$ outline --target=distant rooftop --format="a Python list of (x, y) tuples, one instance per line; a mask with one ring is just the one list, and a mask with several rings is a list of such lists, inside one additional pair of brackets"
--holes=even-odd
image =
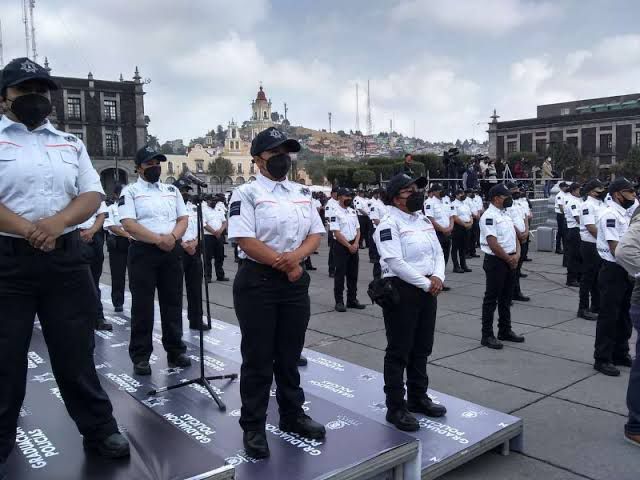
[(537, 106), (537, 118), (542, 118), (589, 113), (638, 108), (640, 107), (640, 93), (635, 93), (608, 97), (596, 98), (542, 105)]

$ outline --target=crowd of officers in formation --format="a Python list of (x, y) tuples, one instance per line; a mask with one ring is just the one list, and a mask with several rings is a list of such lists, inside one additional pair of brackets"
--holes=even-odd
[[(192, 199), (190, 185), (181, 180), (170, 186), (159, 181), (164, 156), (148, 146), (139, 150), (135, 158), (138, 181), (116, 189), (108, 202), (81, 139), (53, 127), (46, 117), (51, 113), (50, 90), (59, 88), (43, 67), (25, 58), (12, 60), (1, 73), (0, 101), (4, 114), (0, 122), (0, 380), (0, 480), (6, 476), (6, 461), (14, 446), (19, 413), (25, 394), (28, 350), (35, 317), (39, 318), (61, 397), (84, 439), (84, 447), (110, 459), (129, 456), (129, 442), (119, 431), (108, 396), (102, 388), (94, 364), (94, 329), (111, 329), (102, 312), (99, 284), (103, 261), (103, 241), (108, 247), (112, 279), (112, 302), (116, 312), (123, 312), (126, 271), (131, 295), (131, 334), (129, 352), (135, 376), (150, 375), (155, 291), (158, 295), (163, 346), (170, 367), (188, 368), (191, 364), (182, 337), (183, 285), (186, 285), (189, 327), (203, 329), (202, 281), (227, 281), (223, 268), (225, 233), (235, 247), (238, 270), (233, 283), (233, 302), (241, 332), (240, 419), (246, 453), (256, 459), (270, 456), (265, 430), (270, 389), (275, 378), (281, 430), (318, 440), (324, 439), (327, 430), (304, 412), (305, 397), (298, 370), (310, 313), (309, 285), (312, 255), (318, 250), (322, 235), (329, 233), (329, 275), (334, 278), (335, 311), (366, 308), (357, 298), (359, 250), (367, 247), (373, 272), (368, 294), (383, 309), (387, 341), (383, 370), (388, 422), (403, 430), (414, 431), (420, 428), (413, 412), (441, 418), (447, 409), (428, 398), (427, 360), (433, 348), (438, 296), (445, 290), (445, 267), (451, 255), (455, 275), (470, 273), (466, 260), (481, 248), (487, 284), (482, 306), (482, 345), (499, 350), (504, 342), (525, 342), (511, 327), (511, 302), (528, 300), (518, 285), (529, 242), (530, 206), (520, 187), (510, 182), (493, 185), (483, 201), (475, 189), (447, 191), (442, 186), (411, 175), (410, 169), (391, 178), (384, 188), (365, 193), (335, 187), (328, 199), (286, 179), (291, 167), (290, 153), (300, 151), (300, 144), (273, 126), (259, 133), (251, 143), (251, 156), (259, 172), (255, 181), (236, 188), (228, 201), (222, 196)], [(568, 269), (568, 284), (581, 286), (580, 313), (599, 311), (596, 346), (596, 369), (615, 375), (614, 363), (628, 365), (630, 281), (615, 261), (616, 244), (626, 230), (635, 200), (633, 185), (621, 178), (609, 184), (610, 203), (602, 202), (604, 187), (595, 180), (583, 185), (584, 203), (578, 202), (580, 187), (564, 185), (557, 204)], [(197, 202), (203, 202), (204, 245), (199, 245)], [(497, 337), (494, 328), (495, 308), (499, 311)]]

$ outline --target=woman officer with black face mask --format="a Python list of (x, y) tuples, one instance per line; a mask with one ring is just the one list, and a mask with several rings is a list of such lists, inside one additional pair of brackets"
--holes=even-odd
[[(420, 212), (424, 202), (424, 193), (417, 190), (426, 187), (427, 180), (423, 177), (413, 179), (404, 173), (391, 178), (386, 187), (388, 212), (380, 222), (374, 236), (379, 255), (383, 278), (388, 278), (399, 297), (397, 302), (383, 309), (387, 343), (384, 365), (384, 376), (387, 411), (386, 419), (400, 430), (414, 431), (419, 429), (418, 421), (409, 411), (435, 417), (442, 417), (447, 411), (442, 405), (434, 404), (427, 394), (428, 378), (426, 371), (427, 359), (432, 350), (437, 308), (436, 296), (442, 291), (445, 268), (444, 256), (434, 227), (430, 220)], [(404, 376), (406, 369), (407, 402), (405, 400)]]
[(304, 414), (302, 407), (305, 400), (297, 367), (303, 345), (310, 314), (310, 301), (308, 293), (310, 278), (300, 264), (318, 248), (321, 235), (325, 230), (308, 188), (286, 180), (291, 164), (290, 152), (300, 151), (300, 144), (272, 126), (261, 132), (253, 139), (250, 152), (259, 171), (255, 181), (236, 188), (232, 195), (229, 208), (228, 229), (229, 239), (240, 246), (240, 264), (233, 286), (234, 305), (242, 335), (241, 344), (242, 363), (240, 380), (241, 408), (240, 424), (244, 432), (243, 441), (247, 454), (254, 458), (264, 458), (270, 455), (265, 432), (266, 416), (272, 381), (274, 377), (280, 416), (279, 428), (283, 431), (295, 433), (307, 438), (322, 439), (325, 435), (325, 428)]
[(176, 187), (159, 182), (161, 161), (166, 161), (166, 157), (147, 146), (137, 152), (135, 162), (139, 176), (138, 181), (124, 189), (118, 203), (121, 226), (135, 239), (129, 247), (128, 258), (129, 282), (132, 296), (131, 319), (131, 335), (129, 354), (134, 366), (134, 373), (138, 375), (151, 375), (149, 360), (153, 349), (152, 338), (154, 319), (154, 296), (157, 288), (160, 307), (163, 344), (170, 367), (189, 367), (192, 361), (185, 355), (186, 347), (182, 340), (182, 311), (183, 271), (181, 239), (185, 233), (188, 225), (188, 213), (183, 198)]

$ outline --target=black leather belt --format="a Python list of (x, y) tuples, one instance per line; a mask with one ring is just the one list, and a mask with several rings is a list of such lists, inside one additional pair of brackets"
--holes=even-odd
[[(52, 253), (50, 252), (45, 252), (32, 246), (26, 239), (6, 236), (0, 236), (0, 247), (3, 252), (9, 253), (14, 255), (23, 256)], [(53, 252), (58, 251), (68, 251), (74, 249), (79, 245), (80, 237), (78, 229), (57, 238)]]

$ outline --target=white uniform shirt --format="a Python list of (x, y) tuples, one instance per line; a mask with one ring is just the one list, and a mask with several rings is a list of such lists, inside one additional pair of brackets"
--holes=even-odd
[(608, 241), (619, 241), (627, 231), (630, 223), (630, 218), (628, 211), (618, 204), (612, 201), (610, 206), (602, 210), (598, 223), (597, 242), (596, 242), (598, 253), (602, 259), (611, 262), (616, 262), (615, 257), (611, 252), (609, 246)]
[[(273, 181), (259, 173), (255, 181), (237, 187), (233, 192), (229, 209), (228, 234), (231, 241), (241, 238), (256, 238), (278, 253), (295, 251), (309, 235), (325, 233), (319, 214), (312, 204), (310, 191), (305, 187), (287, 180), (280, 182)], [(239, 252), (240, 258), (249, 258), (245, 252)]]
[[(221, 229), (223, 224), (226, 220), (225, 214), (219, 210), (214, 208), (215, 209), (208, 208), (205, 216), (203, 211), (203, 219), (206, 225), (216, 231)], [(205, 229), (205, 235), (213, 235), (213, 234)]]
[(455, 215), (455, 209), (453, 205), (453, 203), (448, 195), (445, 195), (442, 199), (442, 203), (447, 206), (449, 207), (449, 216), (451, 217)]
[(137, 182), (124, 188), (118, 203), (120, 217), (121, 221), (125, 219), (132, 219), (155, 234), (164, 235), (170, 234), (175, 227), (178, 218), (188, 215), (182, 196), (176, 187), (159, 182), (152, 184), (139, 177)]
[(579, 228), (579, 222), (576, 221), (574, 217), (580, 217), (580, 212), (581, 202), (580, 198), (575, 196), (569, 193), (566, 198), (566, 203), (564, 207), (565, 220), (568, 228)]
[(564, 208), (566, 201), (566, 196), (569, 195), (561, 190), (561, 191), (557, 193), (555, 198), (554, 207), (555, 213), (562, 214), (564, 214)]
[(531, 209), (529, 205), (529, 203), (527, 199), (523, 197), (516, 199), (515, 201), (514, 199), (514, 203), (518, 205), (521, 209), (525, 216), (525, 218), (531, 218)]
[(509, 215), (504, 210), (500, 210), (491, 203), (480, 219), (480, 239), (481, 249), (485, 254), (494, 255), (489, 246), (487, 239), (488, 236), (496, 237), (499, 245), (504, 249), (507, 254), (516, 253), (516, 234), (513, 222)]
[[(389, 208), (380, 200), (372, 199), (372, 204), (370, 210), (370, 220), (376, 220), (380, 221), (387, 213)], [(373, 228), (376, 228), (375, 224)]]
[(187, 242), (198, 239), (197, 218), (197, 207), (192, 203), (189, 200), (185, 205), (186, 210), (188, 215), (188, 225), (184, 235), (183, 234), (182, 241)]
[(345, 209), (339, 206), (331, 211), (330, 223), (329, 227), (331, 231), (339, 231), (345, 238), (348, 242), (352, 242), (355, 238), (359, 229), (359, 223), (356, 210), (350, 207)]
[(483, 201), (480, 195), (476, 194), (473, 199), (473, 200), (476, 205), (477, 212), (483, 211), (484, 207)]
[(464, 201), (464, 202), (468, 207), (472, 215), (476, 215), (479, 210), (476, 201), (475, 203), (475, 198), (467, 197), (466, 197)]
[(521, 205), (522, 204), (518, 204), (514, 201), (513, 205), (505, 210), (511, 219), (516, 229), (519, 233), (524, 233), (526, 229), (525, 218), (526, 218), (526, 214)]
[(456, 199), (452, 204), (454, 211), (454, 215), (458, 217), (461, 221), (466, 222), (470, 222), (472, 219), (472, 213), (470, 208), (466, 201), (460, 201)]
[(580, 208), (581, 209), (580, 222), (580, 235), (583, 242), (596, 243), (596, 238), (588, 230), (586, 226), (589, 225), (593, 225), (598, 226), (598, 222), (601, 215), (606, 207), (603, 202), (593, 197), (589, 196), (582, 204)]
[(312, 198), (312, 204), (314, 209), (318, 210), (322, 207), (321, 203), (318, 199), (314, 198)]
[(352, 203), (352, 207), (356, 210), (358, 216), (359, 215), (367, 215), (367, 200), (364, 198), (359, 196), (355, 196)]
[[(67, 207), (70, 202), (82, 193), (97, 192), (104, 195), (99, 176), (93, 167), (84, 144), (75, 136), (55, 129), (49, 121), (31, 132), (22, 124), (13, 122), (5, 115), (0, 120), (0, 203), (13, 212), (31, 222), (50, 217)], [(76, 226), (64, 228), (63, 234), (75, 230)], [(1, 231), (0, 235), (18, 237)]]
[(225, 217), (226, 217), (227, 211), (227, 207), (224, 202), (220, 201), (218, 201), (215, 206), (214, 209), (219, 212)]
[(398, 276), (406, 281), (402, 272), (396, 272), (390, 267), (390, 263), (396, 265), (395, 260), (402, 260), (404, 264), (399, 264), (400, 268), (409, 266), (409, 275), (413, 274), (415, 281), (409, 282), (426, 291), (431, 287), (431, 283), (427, 276), (435, 275), (444, 282), (445, 278), (445, 267), (444, 256), (433, 225), (429, 219), (421, 213), (417, 212), (411, 214), (403, 212), (395, 207), (388, 207), (389, 212), (383, 217), (373, 237), (379, 253), (382, 276), (385, 278)]
[(427, 199), (424, 205), (425, 215), (436, 222), (440, 226), (448, 229), (451, 215), (451, 206), (445, 204), (443, 200), (434, 196)]
[(92, 228), (94, 225), (98, 215), (105, 214), (105, 221), (109, 214), (109, 210), (105, 202), (103, 200), (98, 209), (91, 217), (81, 224), (76, 227), (81, 230), (86, 230)]
[(331, 210), (338, 206), (338, 204), (337, 200), (336, 200), (331, 197), (327, 201), (325, 205), (325, 218), (328, 223), (331, 214)]
[(109, 229), (109, 227), (118, 227), (122, 228), (119, 214), (118, 201), (108, 206), (108, 214), (105, 218), (105, 221), (103, 227), (104, 229), (109, 231), (110, 234), (115, 235)]

